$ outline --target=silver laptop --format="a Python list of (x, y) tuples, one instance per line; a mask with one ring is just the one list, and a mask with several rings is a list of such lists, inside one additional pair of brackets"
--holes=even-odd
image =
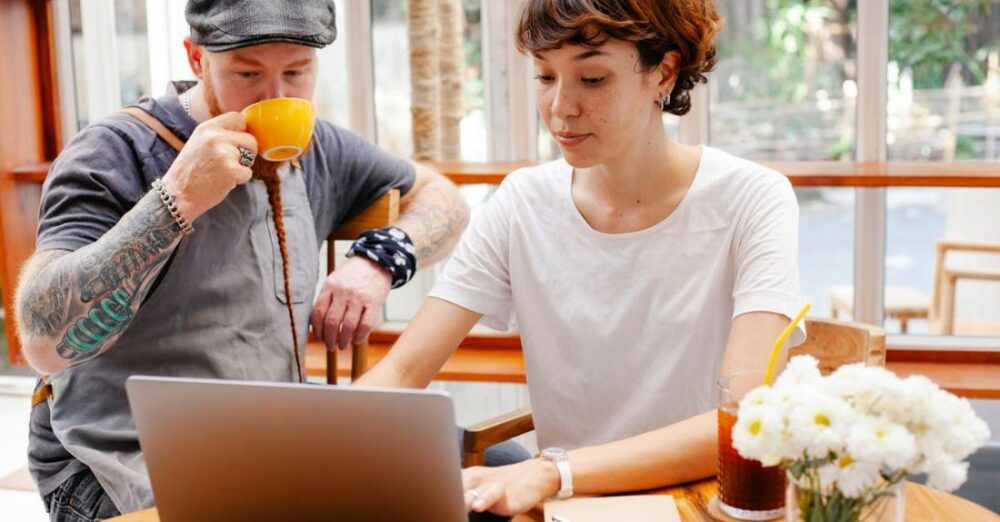
[(129, 377), (126, 386), (160, 518), (163, 522), (242, 520), (430, 521), (440, 522), (465, 521), (458, 441), (452, 402), (444, 393), (429, 391), (337, 388), (328, 386), (149, 377)]

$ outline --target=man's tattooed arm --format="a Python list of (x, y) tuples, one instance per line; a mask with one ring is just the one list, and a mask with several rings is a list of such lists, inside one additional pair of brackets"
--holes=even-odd
[(16, 299), (16, 313), (20, 336), (28, 362), (40, 372), (52, 374), (93, 358), (110, 348), (130, 324), (143, 299), (181, 238), (181, 231), (154, 191), (147, 195), (98, 241), (74, 252), (51, 250), (36, 254), (23, 269)]
[(402, 200), (399, 220), (395, 224), (409, 235), (414, 245), (419, 266), (426, 266), (441, 260), (450, 253), (468, 222), (470, 209), (454, 184), (439, 174), (422, 165), (416, 164), (417, 179), (413, 188)]

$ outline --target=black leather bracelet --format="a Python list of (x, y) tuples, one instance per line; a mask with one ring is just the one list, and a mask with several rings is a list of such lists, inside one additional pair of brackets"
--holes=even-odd
[(416, 260), (414, 244), (404, 230), (391, 226), (386, 228), (369, 230), (362, 233), (352, 245), (346, 256), (350, 257), (357, 255), (363, 255), (379, 264), (389, 272), (392, 277), (392, 288), (399, 288), (412, 279), (416, 272)]

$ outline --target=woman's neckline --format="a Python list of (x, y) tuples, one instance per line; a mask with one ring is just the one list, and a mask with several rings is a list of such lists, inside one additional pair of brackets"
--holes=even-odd
[(573, 180), (576, 174), (576, 168), (571, 165), (564, 159), (560, 160), (564, 168), (565, 180), (563, 189), (575, 221), (590, 233), (600, 237), (615, 238), (630, 238), (649, 234), (666, 227), (686, 208), (688, 200), (703, 176), (702, 172), (706, 164), (706, 155), (712, 149), (702, 144), (699, 148), (698, 164), (691, 180), (680, 199), (673, 209), (662, 218), (646, 227), (636, 230), (620, 232), (608, 232), (596, 229), (585, 218), (573, 196), (572, 188)]

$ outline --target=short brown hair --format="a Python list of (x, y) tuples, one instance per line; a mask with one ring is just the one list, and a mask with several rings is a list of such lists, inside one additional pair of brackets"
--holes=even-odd
[(611, 37), (633, 43), (639, 52), (639, 64), (644, 72), (659, 66), (668, 51), (678, 51), (681, 59), (676, 82), (664, 111), (681, 116), (690, 110), (690, 91), (696, 83), (707, 81), (705, 73), (711, 71), (716, 62), (715, 38), (722, 24), (713, 0), (528, 0), (521, 14), (516, 34), (516, 46), (521, 53), (533, 53), (558, 48), (567, 43), (592, 47), (600, 46)]

